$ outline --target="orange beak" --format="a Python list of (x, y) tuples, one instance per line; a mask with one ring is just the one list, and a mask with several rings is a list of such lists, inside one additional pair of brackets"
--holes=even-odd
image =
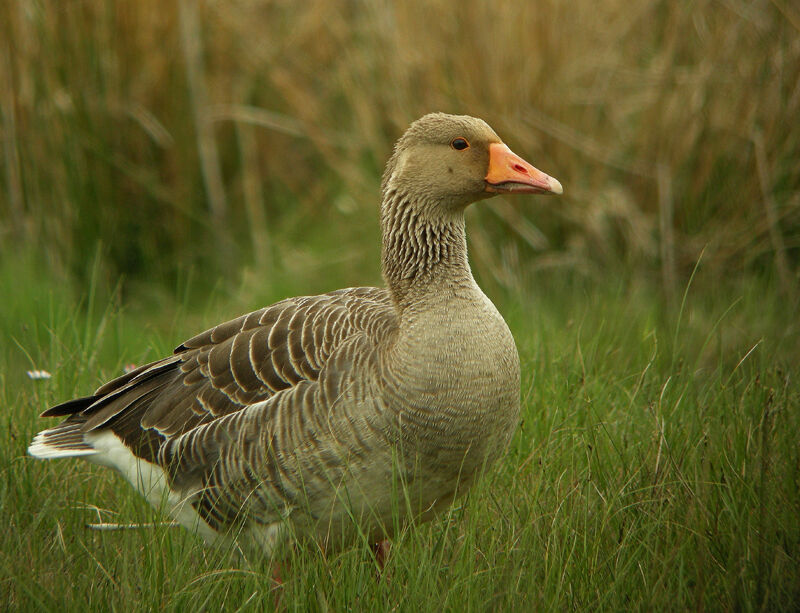
[(515, 154), (504, 143), (491, 143), (489, 147), (489, 165), (487, 174), (485, 178), (486, 184), (485, 191), (495, 193), (563, 194), (563, 189), (559, 181), (542, 172)]

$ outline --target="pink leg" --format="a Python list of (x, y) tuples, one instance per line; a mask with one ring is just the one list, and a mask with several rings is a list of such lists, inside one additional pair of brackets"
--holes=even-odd
[(382, 574), (391, 549), (391, 541), (385, 539), (377, 543), (373, 544), (372, 549), (377, 564), (381, 574)]
[(275, 561), (272, 566), (272, 578), (274, 594), (274, 603), (276, 611), (282, 611), (286, 610), (283, 606), (282, 599), (284, 588), (284, 582), (282, 578), (284, 571), (288, 571), (289, 567), (288, 562)]

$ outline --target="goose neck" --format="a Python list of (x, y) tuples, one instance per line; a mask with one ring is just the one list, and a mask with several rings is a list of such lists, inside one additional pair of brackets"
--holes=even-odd
[(401, 309), (409, 304), (436, 298), (453, 286), (474, 286), (474, 281), (468, 263), (463, 209), (459, 208), (451, 213), (441, 214), (444, 209), (439, 203), (427, 201), (423, 198), (412, 199), (398, 193), (385, 194), (382, 210), (382, 270), (385, 281), (397, 304)]

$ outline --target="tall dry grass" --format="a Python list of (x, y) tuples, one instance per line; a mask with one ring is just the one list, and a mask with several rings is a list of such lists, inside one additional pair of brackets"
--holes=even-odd
[(787, 0), (669, 2), (660, 0), (511, 3), (433, 0), (398, 3), (343, 0), (202, 2), (10, 1), (0, 8), (3, 171), (0, 180), (0, 249), (32, 244), (66, 275), (81, 274), (99, 239), (113, 268), (129, 276), (170, 277), (177, 268), (203, 264), (246, 266), (261, 276), (277, 266), (336, 256), (364, 269), (363, 246), (347, 247), (375, 225), (378, 176), (395, 138), (415, 117), (434, 109), (484, 116), (517, 151), (563, 181), (563, 199), (524, 205), (496, 200), (472, 213), (471, 245), (481, 275), (512, 286), (540, 267), (564, 266), (591, 273), (622, 262), (661, 278), (667, 291), (685, 279), (703, 249), (706, 268), (721, 276), (752, 269), (774, 273), (788, 292), (796, 285), (800, 238), (800, 8)]

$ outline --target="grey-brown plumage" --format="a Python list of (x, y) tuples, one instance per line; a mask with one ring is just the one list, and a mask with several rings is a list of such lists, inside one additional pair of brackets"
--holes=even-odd
[(172, 356), (139, 368), (101, 387), (93, 395), (52, 407), (43, 416), (68, 416), (60, 425), (37, 434), (28, 451), (37, 457), (79, 456), (120, 470), (154, 504), (165, 503), (178, 520), (213, 542), (222, 535), (253, 543), (271, 553), (291, 536), (316, 538), (322, 545), (339, 545), (360, 532), (377, 541), (411, 515), (424, 521), (467, 488), (484, 466), (499, 457), (515, 429), (519, 412), (519, 361), (513, 338), (500, 314), (475, 283), (468, 264), (463, 213), (466, 205), (499, 192), (562, 193), (560, 184), (514, 155), (485, 123), (472, 117), (430, 114), (415, 122), (398, 142), (383, 177), (381, 215), (383, 236), (382, 267), (386, 288), (351, 288), (317, 296), (291, 298), (218, 326), (181, 344)]

